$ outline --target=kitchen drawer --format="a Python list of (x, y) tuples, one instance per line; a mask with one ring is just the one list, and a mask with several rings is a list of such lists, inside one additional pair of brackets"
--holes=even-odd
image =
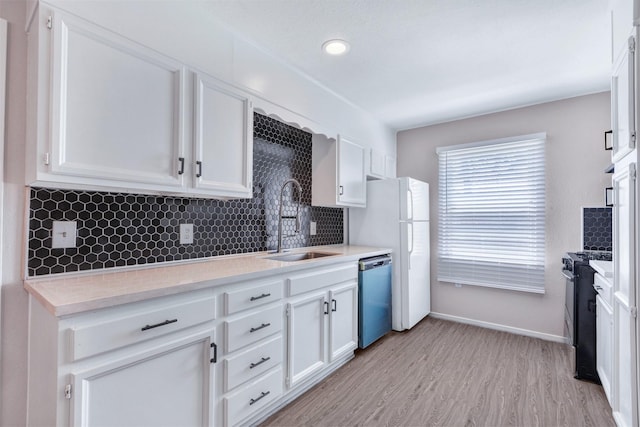
[(605, 303), (609, 305), (610, 307), (613, 306), (613, 300), (612, 302), (613, 294), (613, 288), (612, 284), (610, 280), (597, 273), (594, 276), (594, 286), (601, 297)]
[[(167, 297), (161, 299), (130, 304), (92, 312), (89, 316), (81, 316), (80, 321), (69, 327), (68, 331), (70, 343), (70, 357), (72, 361), (95, 355), (160, 336), (206, 322), (215, 320), (215, 296), (209, 293), (196, 298), (187, 298), (183, 296)], [(82, 322), (83, 318), (92, 320)]]
[(248, 381), (257, 377), (272, 368), (281, 364), (283, 351), (282, 344), (282, 337), (279, 336), (262, 344), (251, 347), (245, 351), (234, 356), (224, 360), (224, 391), (227, 392)]
[(287, 279), (289, 296), (297, 295), (336, 284), (351, 280), (357, 280), (358, 274), (357, 262), (352, 264), (347, 264), (334, 268), (317, 270), (304, 274), (293, 276)]
[(256, 342), (273, 334), (281, 331), (282, 327), (283, 308), (281, 304), (271, 308), (265, 309), (246, 316), (237, 318), (229, 321), (225, 321), (225, 341), (227, 354), (231, 352)]
[(225, 426), (232, 426), (236, 425), (243, 420), (251, 416), (270, 403), (276, 400), (282, 395), (283, 389), (283, 372), (280, 367), (255, 382), (251, 383), (232, 394), (224, 398), (225, 420)]
[(228, 315), (233, 314), (248, 309), (261, 306), (281, 299), (283, 291), (282, 286), (282, 281), (277, 281), (241, 290), (225, 292), (224, 296), (225, 312)]

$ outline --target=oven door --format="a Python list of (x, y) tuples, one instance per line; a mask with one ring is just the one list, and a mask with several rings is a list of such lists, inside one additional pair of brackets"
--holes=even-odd
[(575, 275), (570, 271), (563, 268), (562, 272), (565, 278), (565, 327), (569, 345), (575, 346), (577, 338), (575, 319)]

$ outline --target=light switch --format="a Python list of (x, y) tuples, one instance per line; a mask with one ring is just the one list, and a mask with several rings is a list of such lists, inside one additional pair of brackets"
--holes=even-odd
[(310, 235), (313, 236), (317, 234), (317, 230), (316, 223), (315, 221), (311, 221), (310, 224)]
[(52, 234), (52, 248), (76, 248), (77, 226), (77, 221), (53, 221)]

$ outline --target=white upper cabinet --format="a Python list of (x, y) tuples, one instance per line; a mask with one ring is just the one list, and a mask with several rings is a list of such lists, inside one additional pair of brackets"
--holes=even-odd
[(382, 179), (387, 178), (396, 178), (396, 159), (375, 149), (371, 148), (370, 150), (369, 163), (367, 171), (367, 177)]
[(30, 32), (30, 54), (37, 72), (29, 76), (35, 102), (30, 108), (36, 118), (29, 125), (26, 184), (53, 187), (121, 191), (144, 193), (168, 193), (217, 198), (250, 198), (252, 194), (252, 167), (253, 113), (252, 100), (239, 90), (191, 69), (183, 63), (87, 21), (41, 5), (37, 22)]
[(365, 170), (364, 166), (365, 162), (365, 149), (361, 146), (340, 136), (338, 138), (338, 203), (350, 206), (366, 206), (366, 187)]
[(312, 205), (317, 206), (340, 207), (366, 207), (366, 202), (365, 148), (340, 136), (335, 140), (326, 138), (322, 135), (314, 134), (312, 140)]
[(385, 155), (385, 177), (388, 178), (396, 178), (396, 159), (392, 157), (387, 155), (386, 157)]
[(384, 154), (377, 150), (372, 148), (370, 151), (369, 167), (367, 175), (377, 178), (385, 178), (385, 163), (386, 159)]
[(612, 158), (614, 162), (619, 160), (634, 149), (636, 144), (635, 113), (634, 70), (635, 68), (635, 37), (629, 37), (627, 41), (627, 49), (623, 51), (614, 65), (612, 77), (612, 89), (611, 93), (612, 111), (613, 150), (612, 154)]
[(51, 139), (50, 171), (55, 174), (154, 184), (175, 188), (183, 185), (180, 159), (183, 155), (183, 117), (185, 68), (179, 63), (83, 21), (55, 13), (52, 24)]
[(253, 113), (251, 100), (244, 94), (227, 86), (212, 78), (197, 73), (196, 83), (195, 134), (194, 154), (195, 162), (194, 169), (195, 187), (201, 192), (210, 191), (217, 195), (250, 198), (252, 194)]
[(637, 13), (640, 11), (634, 11), (634, 0), (610, 0), (611, 26), (611, 36), (612, 40), (611, 45), (612, 49), (611, 56), (612, 63), (616, 59), (626, 47), (627, 40), (630, 35), (633, 28), (634, 12)]

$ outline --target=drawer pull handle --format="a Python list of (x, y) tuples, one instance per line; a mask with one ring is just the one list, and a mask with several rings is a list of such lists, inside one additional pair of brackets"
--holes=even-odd
[(269, 394), (270, 394), (270, 391), (265, 391), (267, 392), (261, 392), (261, 395), (258, 397), (254, 399), (250, 399), (249, 405), (252, 405), (260, 400)]
[(337, 310), (337, 301), (334, 299), (332, 299), (332, 307), (331, 311), (334, 312), (338, 311)]
[(151, 329), (163, 326), (170, 324), (175, 323), (179, 320), (176, 318), (177, 319), (167, 320), (166, 320), (157, 324), (151, 325), (147, 325), (141, 328), (141, 331), (145, 331)]
[(269, 293), (264, 293), (259, 296), (255, 297), (256, 296), (252, 296), (250, 299), (250, 301), (254, 301), (257, 300), (271, 296), (271, 294)]
[(267, 327), (271, 325), (271, 323), (262, 323), (261, 326), (253, 328), (253, 326), (250, 330), (250, 333), (252, 333)]
[(255, 363), (251, 363), (249, 367), (251, 369), (252, 369), (270, 360), (270, 357), (262, 357), (260, 361)]

